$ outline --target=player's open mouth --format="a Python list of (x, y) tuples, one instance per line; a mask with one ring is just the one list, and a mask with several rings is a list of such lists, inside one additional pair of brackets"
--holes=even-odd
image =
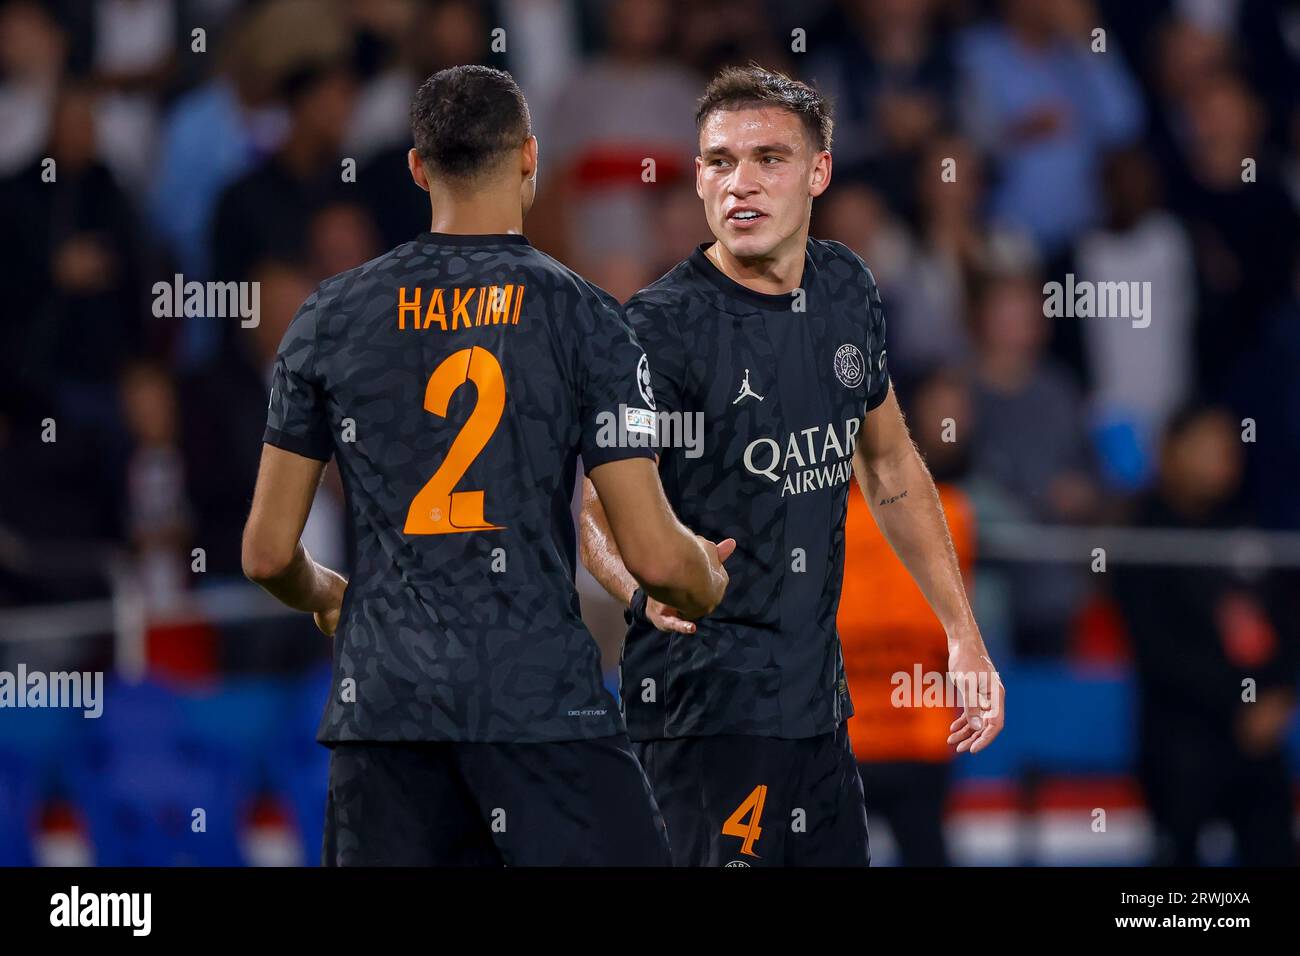
[(742, 228), (752, 227), (753, 225), (766, 218), (766, 214), (753, 209), (738, 209), (730, 212), (727, 217), (728, 221), (733, 225)]

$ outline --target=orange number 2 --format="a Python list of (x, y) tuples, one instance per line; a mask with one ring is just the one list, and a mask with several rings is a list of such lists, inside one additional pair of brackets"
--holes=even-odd
[(404, 529), (405, 534), (444, 534), (502, 529), (484, 518), (484, 490), (452, 491), (486, 445), (500, 422), (505, 405), (506, 389), (501, 366), (493, 354), (479, 347), (460, 349), (442, 361), (428, 379), (423, 408), (431, 413), (445, 419), (452, 395), (468, 381), (477, 387), (477, 401), (468, 418), (454, 440), (443, 463), (411, 501)]
[[(766, 785), (758, 785), (753, 790), (724, 823), (721, 831), (722, 835), (738, 837), (744, 839), (740, 852), (755, 857), (759, 856), (753, 850), (754, 843), (761, 835), (760, 821), (768, 788)], [(743, 822), (746, 814), (750, 815), (748, 822)]]

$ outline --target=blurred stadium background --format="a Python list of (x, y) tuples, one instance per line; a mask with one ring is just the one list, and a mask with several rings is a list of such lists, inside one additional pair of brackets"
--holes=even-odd
[[(989, 752), (952, 761), (935, 742), (934, 712), (889, 708), (890, 674), (946, 666), (939, 632), (857, 503), (841, 616), (878, 863), (934, 858), (895, 836), (941, 816), (954, 863), (1135, 864), (1188, 857), (1210, 864), (1295, 861), (1300, 521), (1300, 5), (1260, 0), (709, 0), (355, 0), (4, 0), (0, 23), (0, 671), (105, 671), (103, 718), (66, 710), (0, 708), (0, 864), (278, 864), (318, 860), (327, 752), (312, 741), (327, 688), (329, 642), (242, 580), (238, 544), (258, 460), (271, 358), (288, 320), (316, 283), (428, 228), (426, 205), (404, 170), (409, 96), (423, 76), (459, 62), (510, 68), (528, 95), (542, 150), (541, 198), (525, 225), (531, 240), (623, 299), (709, 238), (693, 187), (693, 102), (716, 67), (751, 60), (815, 81), (837, 101), (834, 183), (815, 208), (814, 234), (846, 242), (872, 266), (885, 296), (891, 369), (915, 434), (941, 485), (988, 644), (1009, 688), (1008, 730)], [(258, 281), (261, 324), (245, 330), (235, 318), (154, 318), (152, 286), (180, 273), (187, 280)], [(1150, 320), (1044, 317), (1044, 282), (1150, 281)], [(332, 476), (317, 499), (305, 539), (317, 559), (342, 568), (348, 551), (340, 486)], [(583, 573), (579, 586), (614, 680), (622, 616)]]

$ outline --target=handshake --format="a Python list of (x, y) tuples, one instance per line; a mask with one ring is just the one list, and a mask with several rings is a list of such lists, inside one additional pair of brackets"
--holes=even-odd
[(636, 588), (632, 595), (629, 613), (632, 619), (646, 623), (661, 631), (688, 634), (694, 633), (696, 629), (693, 619), (707, 615), (720, 603), (729, 582), (729, 576), (724, 566), (736, 547), (736, 539), (728, 538), (715, 544), (702, 536), (696, 536), (703, 547), (709, 562), (709, 582), (715, 589), (715, 596), (703, 605), (686, 604), (680, 607), (652, 597), (643, 587)]

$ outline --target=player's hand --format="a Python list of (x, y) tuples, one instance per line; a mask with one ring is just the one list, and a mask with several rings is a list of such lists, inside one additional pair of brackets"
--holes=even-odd
[(719, 569), (735, 551), (737, 544), (735, 538), (728, 538), (721, 541), (714, 545), (706, 539), (700, 538), (707, 545), (711, 545), (714, 550), (710, 554), (711, 559), (716, 554)]
[(655, 628), (660, 631), (690, 634), (695, 632), (696, 627), (693, 623), (682, 616), (682, 612), (677, 609), (651, 598), (647, 598), (645, 616)]
[(325, 576), (326, 588), (325, 601), (327, 605), (326, 609), (313, 614), (314, 621), (319, 630), (326, 636), (333, 637), (337, 629), (339, 623), (343, 601), (347, 586), (347, 580), (337, 573), (326, 569), (322, 569)]
[(712, 598), (705, 613), (710, 613), (722, 600), (729, 582), (729, 575), (723, 565), (736, 549), (736, 541), (731, 537), (715, 543), (697, 534), (697, 537), (703, 546), (709, 563), (713, 588)]
[(976, 753), (990, 745), (1003, 728), (1005, 721), (1005, 688), (977, 633), (974, 638), (952, 643), (949, 661), (949, 676), (962, 695), (963, 713), (950, 726), (949, 746), (955, 744), (958, 753)]
[(314, 621), (319, 630), (326, 636), (333, 637), (339, 623), (341, 608), (341, 604), (323, 612), (317, 612), (313, 614)]
[[(647, 596), (645, 611), (645, 618), (659, 631), (689, 634), (696, 632), (696, 625), (689, 620), (681, 610)], [(711, 571), (720, 572), (723, 579), (721, 583), (723, 592), (730, 578), (722, 566), (734, 551), (736, 546), (735, 540), (730, 538), (716, 544), (697, 535), (709, 558)]]

